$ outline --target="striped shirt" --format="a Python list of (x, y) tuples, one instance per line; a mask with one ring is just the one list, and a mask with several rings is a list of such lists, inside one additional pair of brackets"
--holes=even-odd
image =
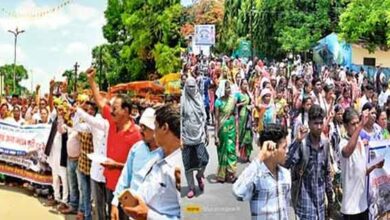
[(290, 171), (285, 168), (279, 166), (277, 178), (272, 174), (264, 163), (258, 159), (254, 159), (251, 163), (243, 172), (236, 181), (233, 186), (233, 193), (239, 201), (246, 201), (250, 200), (250, 206), (252, 219), (283, 220), (288, 219), (288, 209), (291, 198), (291, 180)]

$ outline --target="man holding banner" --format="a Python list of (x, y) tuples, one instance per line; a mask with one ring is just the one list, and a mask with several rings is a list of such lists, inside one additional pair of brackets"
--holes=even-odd
[(369, 117), (371, 117), (367, 110), (362, 112), (360, 123), (359, 120), (359, 115), (357, 111), (351, 107), (347, 108), (343, 116), (343, 121), (347, 134), (342, 135), (340, 143), (340, 152), (342, 156), (340, 156), (343, 193), (341, 212), (344, 216), (344, 219), (356, 219), (369, 220), (367, 184), (366, 178), (374, 169), (383, 167), (385, 161), (382, 161), (372, 166), (367, 168), (367, 150), (360, 136), (362, 130), (370, 121)]

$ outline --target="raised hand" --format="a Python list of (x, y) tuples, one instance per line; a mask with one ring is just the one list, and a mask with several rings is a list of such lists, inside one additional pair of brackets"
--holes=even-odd
[(299, 130), (296, 138), (298, 141), (302, 141), (306, 136), (308, 134), (309, 130), (306, 126), (302, 125), (299, 128)]
[(94, 78), (96, 74), (96, 70), (93, 68), (88, 68), (86, 71), (86, 72), (88, 79), (94, 79)]
[(276, 143), (275, 143), (272, 141), (265, 141), (263, 144), (259, 153), (259, 159), (262, 161), (266, 160), (266, 159), (270, 158), (276, 149)]

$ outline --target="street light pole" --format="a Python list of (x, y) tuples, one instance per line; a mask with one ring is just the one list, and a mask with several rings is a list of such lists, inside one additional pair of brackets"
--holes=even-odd
[(13, 93), (17, 92), (16, 91), (16, 53), (17, 39), (18, 35), (25, 32), (25, 30), (18, 30), (18, 28), (16, 28), (14, 32), (13, 30), (8, 30), (8, 32), (12, 33), (14, 36), (14, 66), (13, 83)]

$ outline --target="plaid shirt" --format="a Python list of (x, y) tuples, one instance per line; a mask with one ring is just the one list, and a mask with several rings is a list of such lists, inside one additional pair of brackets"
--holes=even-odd
[(78, 162), (78, 167), (79, 171), (85, 175), (90, 175), (91, 161), (87, 156), (87, 154), (93, 153), (93, 147), (92, 134), (90, 133), (83, 132), (79, 132), (79, 137), (80, 145), (81, 151), (80, 149), (80, 154)]
[[(325, 138), (321, 138), (320, 146), (318, 150), (311, 146), (310, 135), (306, 139), (306, 144), (310, 152), (307, 165), (303, 175), (302, 184), (300, 187), (300, 192), (296, 209), (296, 213), (301, 220), (325, 220), (325, 190), (326, 192), (329, 203), (333, 203), (333, 197), (331, 169), (331, 164), (326, 155), (327, 155), (324, 150), (324, 146), (329, 141)], [(289, 168), (295, 165), (297, 165), (302, 158), (301, 142), (294, 141), (289, 147), (289, 151), (286, 159), (285, 167)]]
[(288, 209), (291, 198), (291, 180), (290, 171), (282, 167), (279, 167), (278, 172), (278, 180), (275, 178), (263, 162), (258, 159), (254, 159), (251, 163), (243, 172), (233, 186), (233, 193), (239, 201), (250, 200), (250, 206), (252, 219), (283, 220), (288, 219)]

